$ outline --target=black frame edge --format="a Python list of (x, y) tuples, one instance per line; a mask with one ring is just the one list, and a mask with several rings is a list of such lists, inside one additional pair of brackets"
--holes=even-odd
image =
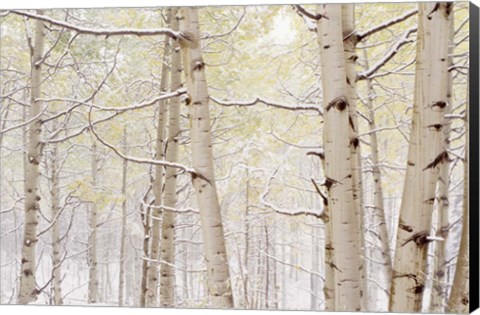
[(469, 311), (472, 312), (479, 307), (479, 271), (480, 267), (479, 262), (479, 174), (479, 8), (474, 3), (470, 2), (469, 7), (470, 39), (470, 59), (469, 82), (470, 86), (469, 93), (469, 158), (469, 197), (470, 233), (469, 252), (470, 260)]

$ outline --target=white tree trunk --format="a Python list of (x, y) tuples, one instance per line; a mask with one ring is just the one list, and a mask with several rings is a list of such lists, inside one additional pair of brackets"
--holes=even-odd
[[(361, 296), (363, 297), (367, 287), (366, 282), (366, 277), (364, 239), (364, 222), (363, 218), (364, 214), (363, 205), (363, 188), (361, 155), (360, 142), (357, 136), (358, 135), (357, 102), (358, 98), (356, 90), (356, 86), (357, 72), (355, 68), (355, 64), (358, 57), (356, 53), (356, 46), (358, 41), (355, 35), (355, 4), (342, 4), (342, 32), (344, 40), (344, 54), (345, 62), (346, 82), (345, 86), (346, 92), (346, 97), (348, 101), (349, 123), (350, 158), (352, 179), (352, 190), (356, 219), (358, 223), (357, 235), (360, 246), (360, 259), (358, 260), (361, 277)], [(362, 310), (370, 310), (369, 299), (362, 299)]]
[(324, 287), (323, 291), (325, 300), (325, 311), (335, 311), (335, 278), (334, 257), (334, 253), (332, 239), (332, 224), (330, 212), (328, 205), (324, 205), (323, 216), (328, 219), (324, 220), (324, 232), (325, 244), (324, 249), (325, 265), (325, 280)]
[[(149, 257), (149, 249), (151, 229), (151, 206), (144, 206), (146, 207), (141, 206), (140, 210), (143, 227), (143, 235), (144, 235), (142, 247), (143, 254), (142, 259), (141, 283), (140, 288), (140, 304), (139, 302), (140, 307), (145, 307), (146, 305), (147, 284), (148, 270), (148, 262), (147, 258)], [(143, 201), (146, 202), (146, 196)], [(143, 210), (146, 213), (142, 213)]]
[[(467, 102), (466, 110), (465, 129), (466, 139), (465, 148), (464, 177), (463, 212), (461, 241), (452, 288), (447, 306), (447, 311), (450, 312), (465, 314), (469, 313), (469, 230), (469, 213), (470, 209), (469, 198), (470, 194), (469, 179), (469, 147), (470, 143), (469, 139), (469, 123), (470, 119), (469, 114), (469, 102)], [(468, 82), (468, 91), (470, 90)], [(467, 96), (470, 94), (467, 91)]]
[(320, 264), (319, 257), (320, 259), (320, 254), (318, 241), (320, 237), (319, 232), (318, 225), (317, 227), (314, 222), (311, 227), (311, 246), (312, 250), (311, 261), (312, 265), (311, 266), (312, 273), (310, 275), (310, 310), (314, 311), (319, 309), (319, 301), (318, 297), (319, 293), (319, 283), (320, 281), (319, 276), (313, 273), (319, 273), (319, 268)]
[[(35, 34), (34, 45), (31, 57), (31, 103), (29, 116), (32, 121), (29, 125), (28, 143), (27, 152), (27, 160), (25, 172), (25, 192), (24, 212), (25, 216), (24, 223), (24, 231), (22, 249), (21, 269), (20, 280), (20, 288), (17, 300), (18, 304), (25, 304), (37, 300), (36, 280), (35, 276), (36, 266), (36, 256), (37, 234), (39, 203), (40, 198), (38, 190), (39, 168), (42, 152), (42, 146), (40, 138), (42, 122), (39, 115), (42, 111), (42, 103), (36, 99), (40, 98), (41, 76), (41, 70), (44, 46), (44, 23), (39, 20), (35, 20)], [(42, 14), (42, 11), (38, 11), (37, 14)]]
[(397, 312), (420, 312), (425, 284), (425, 278), (427, 254), (431, 225), (433, 206), (439, 170), (442, 163), (448, 161), (448, 156), (443, 145), (444, 112), (447, 106), (448, 62), (448, 21), (451, 5), (447, 3), (419, 3), (419, 21), (417, 43), (417, 57), (415, 89), (414, 110), (407, 168), (407, 174), (400, 213), (399, 229), (397, 238), (390, 306), (390, 311)]
[[(376, 302), (371, 301), (372, 304), (367, 306), (367, 311), (388, 311), (388, 300), (390, 295), (390, 291), (392, 272), (392, 265), (391, 252), (389, 240), (390, 240), (387, 229), (387, 219), (385, 211), (380, 163), (377, 134), (377, 126), (375, 120), (374, 100), (373, 100), (375, 92), (373, 88), (371, 80), (366, 79), (368, 96), (366, 103), (368, 111), (372, 169), (372, 173), (374, 184), (374, 200), (373, 216), (370, 218), (371, 226), (376, 227), (375, 230), (377, 232), (380, 244), (380, 248), (374, 248), (370, 250), (366, 247), (365, 251), (367, 259), (371, 258), (372, 262), (366, 262), (366, 274), (370, 277), (374, 277), (377, 284), (380, 284), (381, 288), (376, 285), (368, 285), (368, 277), (366, 293), (368, 300), (377, 295)], [(369, 65), (366, 50), (364, 50), (364, 58), (365, 68), (368, 69)], [(379, 261), (380, 264), (374, 263)]]
[(250, 196), (249, 198), (250, 190), (250, 182), (249, 167), (247, 162), (246, 168), (246, 172), (245, 195), (245, 210), (244, 214), (245, 244), (245, 249), (244, 253), (242, 270), (243, 288), (243, 305), (245, 309), (250, 309), (249, 284), (249, 279), (250, 270), (249, 266), (250, 248), (250, 211)]
[(332, 224), (332, 246), (334, 253), (335, 283), (335, 311), (361, 311), (361, 293), (360, 274), (358, 266), (360, 258), (360, 244), (358, 234), (359, 226), (352, 190), (352, 181), (349, 122), (349, 106), (346, 88), (346, 77), (342, 28), (342, 5), (323, 4), (318, 7), (320, 15), (329, 17), (320, 19), (317, 27), (321, 54), (321, 66), (324, 108), (324, 133), (326, 185), (329, 193), (329, 206)]
[[(97, 253), (97, 208), (95, 196), (92, 201), (90, 207), (89, 226), (90, 232), (88, 244), (89, 248), (88, 253), (89, 277), (88, 286), (88, 298), (87, 302), (90, 304), (98, 303), (98, 271), (97, 264), (98, 266)], [(91, 167), (92, 169), (92, 188), (94, 197), (97, 188), (97, 179), (98, 165), (96, 144), (94, 143), (92, 146)]]
[(63, 304), (61, 285), (61, 266), (62, 260), (60, 242), (60, 233), (59, 214), (60, 208), (59, 181), (58, 144), (54, 144), (52, 152), (51, 169), (51, 213), (51, 217), (54, 221), (52, 227), (52, 272), (53, 300), (55, 305), (59, 305)]
[[(174, 231), (175, 225), (175, 211), (163, 211), (162, 234), (162, 243), (160, 273), (160, 306), (165, 307), (174, 307), (175, 299), (175, 273), (173, 269), (175, 249), (174, 245), (175, 241), (175, 235)], [(177, 162), (178, 158), (178, 145), (180, 133), (180, 99), (177, 97), (171, 100), (169, 106), (169, 120), (166, 156), (167, 161), (173, 162)], [(166, 208), (175, 208), (177, 205), (177, 198), (176, 194), (177, 184), (177, 169), (173, 168), (167, 168), (165, 181), (164, 204)], [(171, 70), (171, 90), (175, 91), (181, 88), (181, 63), (180, 48), (177, 42), (174, 42), (172, 47)], [(179, 28), (179, 22), (177, 18), (178, 9), (174, 9), (171, 14), (171, 28), (177, 32)]]
[[(159, 267), (158, 262), (160, 257), (161, 235), (160, 229), (161, 225), (158, 219), (162, 214), (161, 208), (163, 203), (162, 200), (165, 170), (163, 166), (155, 165), (155, 177), (153, 185), (153, 189), (155, 200), (153, 210), (151, 247), (150, 254), (150, 260), (147, 279), (146, 306), (158, 306), (158, 283)], [(166, 99), (159, 102), (159, 113), (157, 130), (156, 149), (156, 160), (165, 160), (165, 144), (164, 146), (167, 115)], [(163, 93), (167, 90), (169, 69), (168, 62), (171, 50), (170, 39), (166, 36), (164, 47), (164, 54), (161, 73), (161, 78), (160, 89)], [(167, 25), (169, 25), (172, 17), (171, 9), (167, 9)]]
[[(438, 207), (438, 214), (437, 235), (445, 240), (435, 245), (435, 260), (434, 262), (435, 268), (433, 276), (433, 283), (431, 305), (431, 311), (435, 313), (444, 313), (447, 301), (448, 281), (447, 272), (448, 264), (447, 255), (449, 243), (448, 238), (451, 226), (451, 220), (449, 196), (450, 180), (450, 163), (446, 161), (441, 166), (438, 182), (438, 195), (436, 199)], [(455, 44), (454, 41), (454, 16), (452, 11), (450, 15), (449, 24), (449, 39), (448, 62), (448, 67), (453, 66), (453, 56)], [(448, 73), (447, 98), (447, 104), (446, 113), (449, 114), (453, 105), (453, 93), (452, 84), (453, 78), (451, 72)], [(444, 148), (449, 150), (450, 124), (448, 121), (444, 127)]]
[[(331, 214), (328, 202), (328, 200), (323, 199), (323, 208), (322, 219), (324, 226), (323, 230), (324, 246), (323, 250), (324, 264), (324, 285), (323, 289), (324, 299), (324, 309), (327, 311), (335, 311), (335, 276), (334, 257), (334, 253), (332, 239), (332, 225)], [(324, 176), (326, 174), (325, 169), (325, 156), (321, 157), (321, 162)]]
[(181, 31), (189, 38), (181, 42), (184, 59), (184, 65), (187, 81), (187, 88), (191, 101), (189, 106), (190, 110), (193, 165), (197, 173), (192, 178), (197, 197), (197, 201), (200, 211), (201, 226), (204, 245), (204, 250), (207, 267), (208, 294), (212, 303), (212, 307), (219, 308), (233, 308), (233, 300), (227, 253), (226, 254), (225, 240), (220, 208), (214, 175), (213, 157), (211, 136), (208, 87), (205, 76), (205, 64), (202, 59), (198, 15), (197, 9), (193, 7), (181, 8)]
[[(122, 222), (121, 237), (120, 252), (119, 279), (118, 298), (118, 302), (119, 306), (123, 306), (125, 302), (125, 275), (126, 249), (127, 227), (127, 195), (126, 191), (127, 185), (127, 178), (128, 162), (125, 158), (123, 161), (122, 180), (122, 194), (123, 198), (122, 205)], [(124, 134), (123, 138), (124, 154), (128, 156), (127, 141), (127, 129), (128, 128), (124, 127)]]

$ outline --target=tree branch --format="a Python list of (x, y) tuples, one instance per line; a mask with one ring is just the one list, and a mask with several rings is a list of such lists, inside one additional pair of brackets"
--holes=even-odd
[(266, 200), (267, 196), (269, 193), (269, 189), (270, 185), (278, 170), (278, 167), (272, 174), (269, 179), (266, 186), (265, 190), (261, 196), (260, 199), (262, 203), (263, 204), (267, 207), (272, 209), (275, 212), (279, 214), (291, 216), (312, 216), (319, 219), (323, 219), (323, 210), (318, 212), (313, 212), (309, 209), (301, 209), (297, 211), (292, 211), (288, 209), (282, 209), (277, 207), (268, 201)]
[(229, 35), (233, 33), (240, 25), (242, 21), (246, 14), (246, 10), (247, 9), (243, 8), (243, 12), (242, 14), (235, 25), (228, 31), (224, 33), (220, 34), (216, 34), (212, 35), (208, 34), (202, 37), (202, 41), (204, 39), (211, 39), (224, 37)]
[(407, 39), (411, 34), (417, 31), (416, 27), (408, 30), (403, 33), (400, 39), (390, 49), (384, 56), (383, 58), (378, 61), (370, 68), (357, 74), (357, 81), (367, 79), (392, 59), (399, 51), (401, 47), (405, 45), (414, 41), (413, 39)]
[(296, 9), (298, 14), (301, 15), (305, 16), (309, 18), (317, 21), (323, 18), (328, 19), (326, 16), (319, 14), (314, 14), (310, 12), (304, 8), (300, 5), (294, 5), (295, 10)]
[(373, 27), (370, 29), (361, 33), (357, 33), (358, 39), (360, 41), (369, 36), (373, 34), (383, 30), (391, 26), (404, 21), (417, 14), (419, 10), (415, 9), (405, 13), (403, 16), (398, 17), (386, 22)]
[(80, 34), (83, 34), (99, 36), (107, 36), (105, 37), (116, 36), (130, 35), (139, 36), (148, 36), (165, 35), (170, 37), (176, 40), (179, 39), (186, 38), (181, 32), (177, 32), (167, 28), (151, 29), (98, 29), (100, 30), (86, 28), (50, 18), (46, 16), (36, 14), (25, 11), (17, 10), (10, 10), (9, 12), (22, 16), (39, 20), (61, 27), (74, 31)]
[(211, 100), (216, 103), (223, 106), (242, 106), (246, 107), (253, 106), (259, 103), (272, 107), (282, 109), (291, 110), (295, 110), (304, 111), (302, 110), (311, 111), (316, 111), (320, 115), (324, 115), (320, 107), (320, 106), (306, 104), (294, 105), (282, 103), (278, 103), (273, 101), (266, 100), (258, 97), (253, 100), (249, 101), (228, 101), (220, 100), (214, 97), (210, 97)]
[(91, 117), (92, 107), (90, 107), (89, 115), (88, 116), (89, 128), (100, 143), (109, 148), (118, 156), (125, 160), (139, 164), (157, 165), (161, 166), (177, 168), (185, 172), (195, 176), (202, 177), (201, 175), (197, 173), (195, 169), (178, 163), (170, 162), (162, 160), (155, 160), (149, 159), (139, 158), (128, 156), (122, 153), (112, 145), (103, 140), (97, 133), (91, 121)]

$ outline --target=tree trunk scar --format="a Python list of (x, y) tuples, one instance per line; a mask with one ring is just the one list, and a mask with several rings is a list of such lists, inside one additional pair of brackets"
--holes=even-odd
[(434, 168), (441, 163), (450, 161), (450, 159), (447, 152), (445, 151), (443, 151), (429, 164), (422, 170), (424, 171), (428, 169), (433, 168)]
[(338, 97), (329, 102), (326, 108), (326, 111), (328, 111), (333, 107), (337, 108), (337, 110), (342, 111), (346, 109), (349, 105), (347, 100), (345, 96), (342, 96)]

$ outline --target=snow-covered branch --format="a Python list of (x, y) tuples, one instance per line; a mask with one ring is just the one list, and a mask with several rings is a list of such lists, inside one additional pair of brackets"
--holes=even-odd
[(277, 168), (272, 174), (266, 186), (265, 190), (261, 196), (260, 199), (262, 203), (263, 204), (267, 207), (271, 209), (275, 212), (283, 215), (294, 216), (301, 216), (305, 215), (308, 216), (312, 216), (321, 219), (323, 218), (322, 213), (323, 215), (323, 211), (315, 212), (313, 212), (309, 209), (300, 209), (296, 211), (293, 211), (289, 209), (283, 209), (276, 206), (268, 201), (267, 202), (267, 197), (269, 193), (270, 185), (278, 170)]
[(417, 14), (419, 10), (415, 9), (405, 13), (405, 14), (401, 16), (375, 26), (368, 30), (357, 34), (358, 41), (360, 41), (372, 34), (376, 33), (385, 29), (391, 26), (399, 23), (404, 21)]
[(271, 101), (264, 99), (258, 97), (252, 100), (248, 101), (229, 101), (221, 100), (217, 98), (209, 96), (211, 100), (216, 103), (223, 106), (241, 106), (246, 107), (253, 106), (257, 104), (263, 104), (272, 107), (282, 109), (298, 111), (315, 111), (319, 113), (319, 115), (323, 115), (321, 108), (321, 106), (313, 104), (303, 104), (295, 105)]
[(105, 146), (112, 150), (116, 155), (125, 160), (139, 164), (158, 165), (168, 167), (178, 168), (186, 173), (197, 176), (201, 176), (196, 171), (196, 170), (192, 168), (178, 163), (170, 162), (163, 160), (157, 160), (141, 158), (134, 157), (126, 155), (122, 153), (114, 146), (110, 144), (101, 138), (96, 132), (91, 120), (91, 112), (93, 107), (91, 107), (89, 113), (88, 122), (89, 120), (90, 129), (97, 140)]
[(357, 80), (363, 80), (367, 79), (386, 64), (399, 52), (401, 47), (405, 45), (414, 41), (415, 40), (407, 38), (412, 34), (417, 31), (416, 27), (408, 30), (403, 33), (401, 37), (390, 49), (387, 53), (370, 68), (362, 72), (358, 73)]
[(11, 127), (0, 130), (0, 134), (4, 134), (13, 130), (29, 125), (38, 119), (46, 112), (47, 108), (43, 108), (42, 111), (33, 117), (19, 124), (15, 125)]
[[(54, 118), (67, 114), (80, 105), (84, 105), (98, 110), (122, 113), (126, 111), (136, 110), (144, 108), (150, 106), (154, 105), (160, 101), (175, 97), (180, 96), (186, 93), (186, 89), (179, 89), (179, 90), (172, 92), (160, 95), (153, 98), (144, 102), (127, 106), (119, 107), (109, 107), (97, 105), (86, 101), (79, 100), (67, 98), (57, 98), (43, 99), (39, 99), (39, 101), (46, 102), (60, 102), (58, 101), (76, 103), (73, 107), (61, 112), (55, 114)], [(47, 119), (51, 121), (51, 116)]]
[(316, 21), (317, 21), (323, 18), (328, 19), (327, 17), (317, 13), (317, 14), (312, 13), (300, 5), (294, 5), (294, 7), (299, 15), (307, 17)]
[(163, 94), (145, 102), (129, 106), (121, 107), (105, 107), (92, 104), (91, 106), (96, 109), (104, 111), (108, 111), (123, 112), (131, 110), (136, 110), (153, 105), (162, 100), (164, 100), (175, 97), (180, 96), (186, 93), (186, 89), (183, 88), (176, 91), (164, 94)]
[(186, 214), (198, 214), (200, 213), (198, 209), (193, 208), (189, 207), (185, 208), (176, 208), (170, 207), (163, 205), (156, 206), (147, 204), (144, 201), (144, 206), (149, 207), (153, 209), (158, 209), (170, 212)]
[(299, 264), (292, 264), (279, 259), (274, 256), (267, 253), (258, 249), (257, 250), (260, 254), (264, 255), (277, 262), (284, 265), (299, 269), (300, 270), (307, 273), (314, 275), (318, 277), (324, 281), (325, 277), (324, 279), (323, 275), (317, 272), (307, 269)]
[(243, 12), (242, 14), (234, 26), (228, 31), (224, 33), (220, 34), (213, 34), (215, 35), (208, 34), (202, 37), (202, 41), (204, 39), (211, 39), (224, 37), (229, 35), (233, 33), (240, 25), (246, 14), (246, 10), (247, 9), (243, 8)]
[(36, 14), (21, 10), (10, 10), (9, 12), (22, 16), (39, 20), (61, 27), (74, 31), (80, 34), (83, 34), (99, 36), (104, 36), (108, 37), (113, 36), (122, 36), (126, 35), (143, 36), (150, 36), (165, 35), (170, 37), (176, 40), (176, 39), (185, 38), (181, 32), (176, 32), (172, 30), (167, 28), (149, 29), (94, 29), (86, 28), (68, 23), (63, 21), (56, 20), (46, 16)]

